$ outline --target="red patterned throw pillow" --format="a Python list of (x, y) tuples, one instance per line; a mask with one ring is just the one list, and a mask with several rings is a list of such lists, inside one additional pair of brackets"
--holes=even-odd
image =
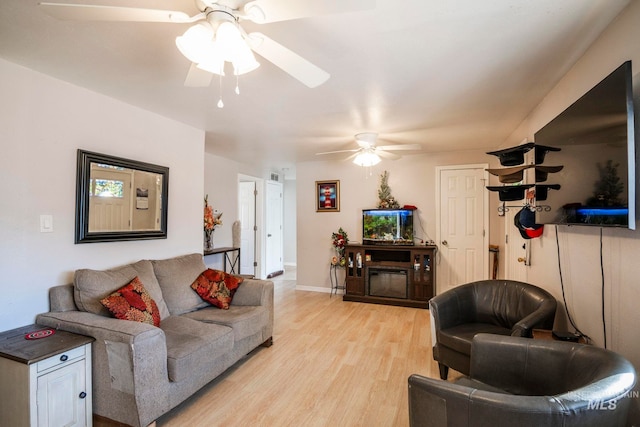
[(221, 309), (229, 309), (230, 304), (237, 289), (244, 279), (242, 278), (227, 274), (222, 271), (212, 269), (208, 269), (201, 273), (191, 286), (203, 300)]
[(116, 318), (123, 320), (128, 320), (146, 323), (156, 326), (160, 326), (160, 314), (157, 305), (143, 285), (137, 275), (131, 282), (119, 289), (100, 301)]

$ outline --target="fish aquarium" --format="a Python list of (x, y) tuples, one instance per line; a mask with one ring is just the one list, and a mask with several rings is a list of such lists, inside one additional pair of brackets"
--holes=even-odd
[(363, 244), (386, 245), (413, 245), (413, 210), (407, 209), (367, 209), (363, 211)]

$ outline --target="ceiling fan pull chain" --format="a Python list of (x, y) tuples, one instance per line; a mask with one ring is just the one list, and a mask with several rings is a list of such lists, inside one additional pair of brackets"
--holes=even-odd
[(240, 94), (239, 83), (239, 76), (240, 75), (236, 74), (236, 83), (235, 92), (238, 96)]
[(219, 76), (219, 100), (217, 104), (217, 107), (220, 108), (220, 109), (224, 107), (224, 104), (222, 98), (222, 72)]

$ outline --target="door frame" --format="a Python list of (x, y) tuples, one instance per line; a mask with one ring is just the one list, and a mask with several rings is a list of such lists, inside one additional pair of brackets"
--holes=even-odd
[[(264, 226), (265, 256), (264, 260), (265, 268), (265, 273), (268, 275), (284, 271), (284, 186), (281, 182), (270, 180), (265, 180), (265, 222)], [(277, 249), (278, 253), (276, 254), (279, 259), (276, 270), (270, 272), (267, 268), (270, 261), (268, 257), (274, 254), (267, 254), (266, 251), (270, 232), (277, 233), (277, 237), (280, 243)], [(267, 229), (272, 225), (269, 217), (273, 212), (274, 206), (270, 206), (270, 197), (269, 192), (276, 190), (279, 195), (279, 200), (277, 208), (279, 218), (277, 226), (278, 230), (275, 231)]]
[[(436, 245), (440, 248), (441, 236), (441, 207), (440, 203), (441, 191), (441, 172), (447, 170), (455, 170), (478, 169), (483, 170), (483, 176), (482, 180), (487, 184), (489, 179), (489, 175), (487, 170), (489, 167), (488, 163), (480, 164), (467, 164), (459, 165), (435, 166), (435, 176), (436, 189), (435, 201), (436, 233)], [(482, 252), (483, 278), (489, 279), (489, 236), (490, 232), (489, 227), (489, 196), (488, 191), (483, 191), (483, 202), (484, 206), (483, 213), (483, 229), (484, 227), (483, 245), (485, 249)], [(436, 279), (434, 295), (438, 295), (439, 290), (441, 287), (439, 275), (436, 274)], [(436, 256), (437, 264), (440, 264), (440, 251), (438, 251)]]
[[(265, 279), (266, 277), (265, 255), (264, 234), (265, 234), (264, 227), (264, 208), (265, 200), (264, 193), (265, 188), (264, 179), (242, 174), (238, 174), (238, 182), (255, 182), (256, 195), (255, 202), (255, 223), (256, 229), (254, 247), (254, 260), (257, 266), (255, 267), (256, 277), (260, 279)], [(236, 196), (239, 202), (239, 195)], [(238, 186), (238, 192), (240, 191)]]

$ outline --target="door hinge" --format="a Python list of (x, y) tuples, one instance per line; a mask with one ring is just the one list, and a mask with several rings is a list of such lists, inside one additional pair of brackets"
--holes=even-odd
[(255, 260), (253, 263), (254, 268), (255, 267), (259, 266), (258, 265), (258, 264)]
[(505, 235), (505, 243), (508, 244), (509, 242), (508, 243), (509, 237), (509, 235)]

